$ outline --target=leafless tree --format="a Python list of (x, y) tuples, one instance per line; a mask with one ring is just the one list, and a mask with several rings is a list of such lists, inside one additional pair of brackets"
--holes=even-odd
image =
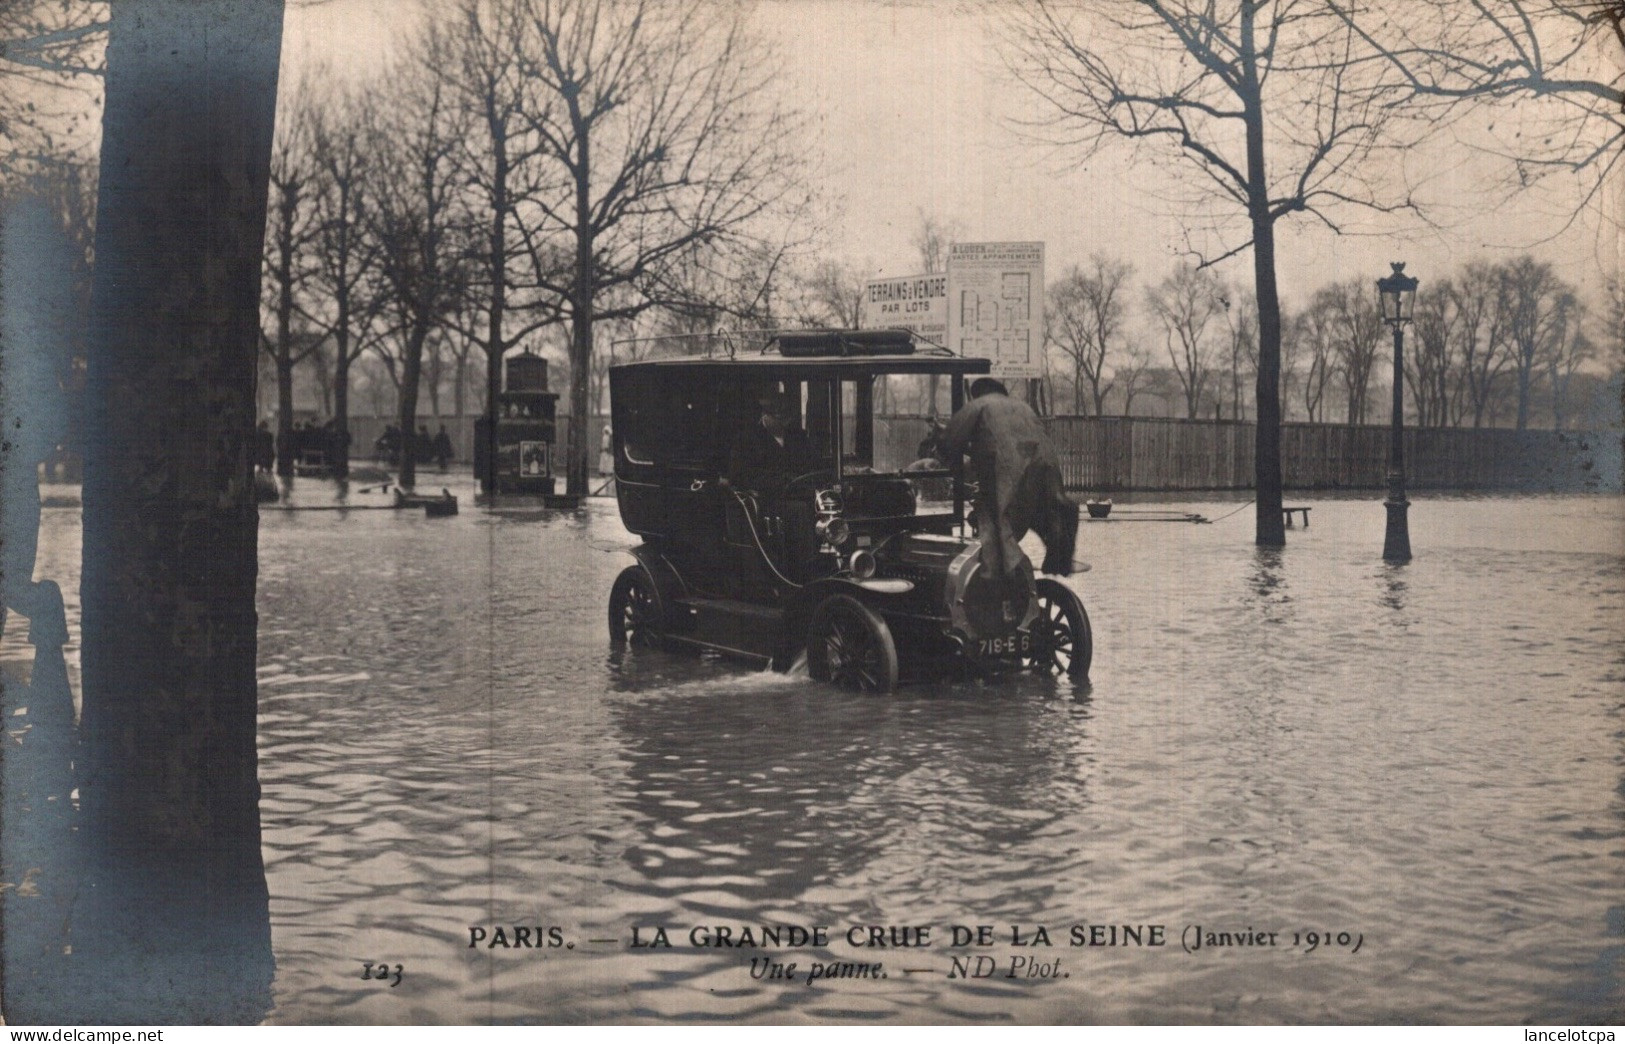
[(1251, 249), (1259, 324), (1259, 362), (1256, 382), (1255, 531), (1259, 545), (1284, 545), (1279, 438), (1281, 311), (1276, 279), (1275, 236), (1281, 220), (1303, 213), (1340, 232), (1337, 214), (1348, 207), (1389, 210), (1410, 206), (1402, 191), (1389, 195), (1367, 176), (1366, 161), (1383, 146), (1390, 114), (1373, 88), (1376, 74), (1350, 61), (1361, 42), (1330, 0), (1247, 0), (1219, 5), (1208, 0), (1024, 0), (1011, 20), (1009, 59), (1014, 72), (1044, 102), (1048, 113), (1030, 129), (1089, 158), (1115, 140), (1125, 140), (1149, 161), (1176, 160), (1198, 187), (1193, 207), (1243, 220), (1247, 234), (1220, 258)]
[(1574, 406), (1573, 395), (1574, 377), (1589, 363), (1598, 357), (1597, 346), (1586, 330), (1586, 310), (1583, 303), (1576, 302), (1571, 312), (1565, 316), (1560, 328), (1555, 331), (1553, 345), (1546, 358), (1546, 377), (1550, 398), (1553, 428), (1560, 431), (1566, 428)]
[(84, 103), (100, 93), (108, 22), (107, 4), (83, 0), (0, 0), (0, 191), (17, 176), (25, 176), (39, 164), (70, 152), (97, 108)]
[(1334, 303), (1328, 298), (1317, 294), (1308, 307), (1294, 318), (1294, 335), (1299, 351), (1306, 357), (1307, 365), (1303, 383), (1303, 399), (1307, 420), (1312, 423), (1325, 421), (1326, 392), (1336, 371), (1336, 320)]
[(1374, 366), (1381, 355), (1384, 339), (1384, 328), (1375, 298), (1374, 282), (1355, 277), (1323, 288), (1315, 294), (1317, 301), (1323, 302), (1333, 321), (1333, 345), (1337, 361), (1336, 371), (1343, 381), (1346, 409), (1345, 418), (1349, 424), (1364, 424), (1366, 420), (1371, 379)]
[(310, 113), (311, 160), (319, 174), (315, 197), (316, 233), (312, 244), (313, 264), (310, 280), (313, 301), (306, 318), (322, 330), (331, 347), (335, 469), (341, 477), (348, 473), (350, 444), (349, 413), (351, 367), (373, 346), (378, 332), (375, 322), (383, 302), (380, 296), (366, 291), (379, 288), (376, 278), (377, 240), (369, 234), (367, 223), (368, 178), (372, 171), (365, 111), (367, 95), (329, 87)]
[(1415, 335), (1405, 355), (1406, 380), (1411, 389), (1418, 425), (1422, 427), (1441, 427), (1450, 422), (1460, 366), (1456, 356), (1459, 339), (1455, 330), (1460, 318), (1451, 279), (1433, 280), (1418, 293), (1415, 306)]
[[(483, 230), (473, 251), (469, 308), (456, 314), (466, 328), (458, 363), (459, 376), (465, 370), (470, 340), (478, 342), (486, 359), (485, 412), (494, 421), (504, 355), (545, 327), (561, 321), (561, 296), (556, 288), (571, 260), (563, 242), (551, 233), (543, 195), (558, 188), (558, 171), (548, 165), (544, 142), (531, 125), (548, 101), (524, 73), (527, 51), (532, 48), (528, 5), (522, 0), (457, 0), (445, 20), (431, 26), (422, 51), (443, 58), (432, 65), (443, 81), (451, 103), (463, 113), (470, 131), (452, 157), (461, 179), (470, 187)], [(484, 459), (495, 461), (496, 428), (493, 422), (485, 429), (491, 441)]]
[(1208, 326), (1223, 312), (1222, 289), (1210, 270), (1183, 263), (1158, 286), (1147, 291), (1148, 310), (1161, 325), (1170, 364), (1181, 386), (1189, 420), (1196, 418), (1213, 369), (1213, 346)]
[(848, 329), (856, 329), (861, 321), (865, 280), (860, 271), (840, 262), (827, 260), (817, 264), (800, 283), (800, 292), (792, 312), (795, 323), (811, 326), (830, 326)]
[(1122, 330), (1127, 310), (1127, 283), (1133, 267), (1122, 260), (1096, 253), (1091, 256), (1086, 269), (1075, 266), (1050, 288), (1052, 340), (1072, 363), (1073, 407), (1075, 413), (1083, 414), (1082, 388), (1087, 381), (1095, 417), (1103, 414), (1105, 399), (1115, 382), (1107, 376)]
[(537, 89), (539, 102), (528, 121), (564, 188), (541, 202), (551, 223), (567, 241), (570, 262), (563, 278), (540, 280), (542, 288), (557, 294), (570, 329), (570, 441), (566, 463), (567, 492), (587, 492), (589, 387), (595, 323), (634, 315), (649, 307), (683, 303), (683, 266), (698, 247), (719, 254), (748, 243), (756, 224), (786, 202), (798, 164), (791, 148), (795, 132), (770, 87), (777, 66), (750, 33), (742, 10), (701, 0), (667, 4), (647, 0), (526, 0), (529, 46), (522, 71)]
[(1518, 104), (1520, 108), (1491, 123), (1492, 149), (1513, 163), (1513, 187), (1521, 187), (1550, 172), (1590, 172), (1584, 203), (1598, 200), (1625, 155), (1625, 5), (1616, 0), (1417, 0), (1400, 8), (1377, 4), (1339, 3), (1337, 9), (1385, 70), (1384, 90), (1401, 92), (1418, 118), (1432, 123), (1449, 120), (1477, 104)]
[(1501, 277), (1496, 265), (1483, 261), (1472, 261), (1467, 264), (1452, 286), (1452, 297), (1459, 316), (1456, 332), (1463, 394), (1457, 397), (1457, 425), (1469, 415), (1474, 428), (1484, 425), (1509, 358), (1505, 311), (1501, 306)]
[(1131, 337), (1125, 341), (1125, 350), (1118, 358), (1113, 371), (1113, 382), (1121, 392), (1123, 399), (1122, 416), (1127, 417), (1131, 415), (1133, 401), (1137, 393), (1142, 390), (1145, 377), (1152, 366), (1151, 355), (1141, 340), (1136, 337)]
[(391, 376), (399, 381), (398, 423), (403, 436), (398, 480), (401, 487), (411, 489), (415, 481), (415, 446), (407, 435), (417, 429), (416, 416), (425, 345), (448, 322), (466, 292), (470, 231), (452, 156), (468, 132), (441, 79), (409, 60), (389, 74), (390, 94), (389, 119), (376, 104), (369, 107), (375, 119), (369, 135), (376, 165), (368, 230), (376, 241), (378, 274), (388, 301), (392, 348), (399, 358), (398, 372), (391, 362)]
[(1556, 276), (1550, 265), (1526, 255), (1498, 265), (1499, 283), (1498, 308), (1504, 318), (1503, 324), (1516, 388), (1516, 426), (1520, 431), (1528, 427), (1535, 383), (1548, 364), (1548, 357), (1556, 354), (1567, 341), (1567, 327), (1576, 317), (1577, 304), (1574, 289)]
[(309, 110), (295, 100), (281, 112), (271, 157), (270, 192), (264, 250), (263, 306), (271, 328), (261, 336), (261, 347), (273, 360), (277, 392), (277, 429), (276, 472), (284, 477), (294, 474), (293, 376), (295, 367), (311, 357), (323, 340), (304, 324), (300, 298), (305, 296), (313, 269), (312, 246), (320, 230), (314, 204), (320, 172), (313, 160), (310, 136)]
[[(1246, 411), (1242, 376), (1245, 368), (1251, 368), (1256, 376), (1258, 353), (1258, 336), (1257, 309), (1249, 294), (1243, 290), (1232, 289), (1227, 291), (1224, 300), (1228, 337), (1226, 342), (1228, 353), (1232, 419), (1244, 419)], [(1283, 333), (1282, 362), (1283, 382), (1290, 368), (1285, 359), (1286, 347)]]
[(922, 274), (938, 274), (946, 272), (949, 247), (964, 232), (957, 222), (945, 221), (921, 208), (917, 212), (917, 224), (910, 241), (919, 256)]

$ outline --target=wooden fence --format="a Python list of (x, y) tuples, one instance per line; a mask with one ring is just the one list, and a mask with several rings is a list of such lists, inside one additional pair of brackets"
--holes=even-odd
[[(1238, 421), (1062, 416), (1045, 420), (1059, 450), (1067, 489), (1090, 492), (1251, 489), (1253, 485), (1254, 424)], [(1405, 429), (1406, 483), (1412, 489), (1621, 491), (1621, 434), (1498, 429)], [(1383, 489), (1386, 485), (1388, 427), (1293, 422), (1282, 425), (1281, 445), (1284, 485), (1292, 489)], [(876, 466), (897, 470), (916, 458), (929, 421), (914, 416), (876, 419)], [(472, 418), (422, 418), (432, 432), (444, 421), (461, 462), (472, 458)], [(389, 418), (354, 418), (354, 456), (365, 459)], [(607, 418), (595, 415), (589, 424), (589, 471), (596, 468), (599, 435)], [(562, 470), (567, 425), (562, 417), (555, 465)]]
[[(1057, 417), (1047, 421), (1061, 455), (1064, 478), (1069, 489), (1093, 492), (1252, 489), (1255, 427), (1251, 422), (1132, 418)], [(1406, 429), (1404, 433), (1405, 469), (1409, 488), (1621, 491), (1621, 434), (1490, 429)], [(1384, 489), (1390, 432), (1386, 426), (1290, 423), (1281, 426), (1281, 454), (1284, 486), (1294, 489)]]

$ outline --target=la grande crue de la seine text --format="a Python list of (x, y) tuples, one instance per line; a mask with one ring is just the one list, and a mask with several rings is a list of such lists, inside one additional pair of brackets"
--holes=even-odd
[[(1335, 947), (1354, 954), (1363, 944), (1363, 933), (1346, 930), (1308, 927), (1292, 929), (1260, 928), (1250, 924), (1219, 925), (1187, 924), (1177, 930), (1165, 923), (1111, 924), (1080, 923), (1056, 926), (990, 925), (856, 925), (841, 927), (822, 925), (638, 925), (626, 937), (580, 940), (589, 944), (613, 944), (637, 951), (668, 951), (676, 949), (825, 950), (836, 944), (862, 950), (968, 949), (998, 947), (1131, 947), (1152, 949), (1175, 946), (1191, 953), (1210, 949), (1251, 948), (1293, 949), (1306, 952)], [(471, 925), (467, 931), (467, 947), (497, 950), (576, 949), (576, 935), (559, 925)]]

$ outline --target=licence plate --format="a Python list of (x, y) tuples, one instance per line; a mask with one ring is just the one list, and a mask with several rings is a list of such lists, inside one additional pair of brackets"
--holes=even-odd
[(1032, 639), (1030, 633), (1019, 632), (1000, 636), (976, 639), (977, 656), (989, 658), (1012, 656), (1029, 654), (1032, 650)]

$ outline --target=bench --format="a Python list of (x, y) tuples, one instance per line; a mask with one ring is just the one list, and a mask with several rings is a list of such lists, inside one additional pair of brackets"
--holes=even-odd
[(1283, 506), (1284, 523), (1289, 528), (1293, 527), (1293, 519), (1294, 513), (1300, 513), (1303, 521), (1303, 525), (1306, 529), (1309, 524), (1309, 513), (1311, 508), (1307, 506)]

